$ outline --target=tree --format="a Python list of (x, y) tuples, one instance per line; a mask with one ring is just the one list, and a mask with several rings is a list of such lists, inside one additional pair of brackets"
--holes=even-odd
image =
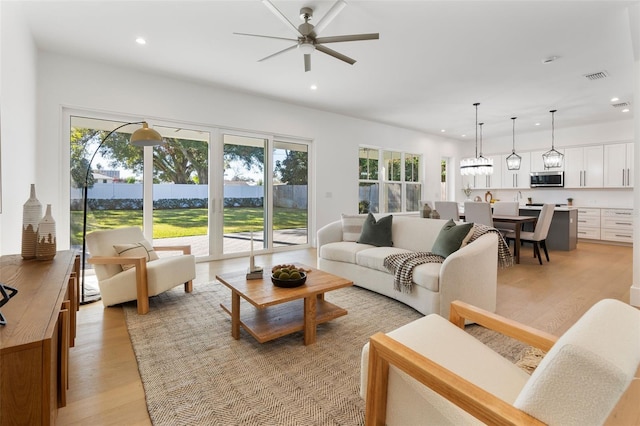
[(276, 161), (275, 168), (276, 172), (280, 175), (281, 182), (292, 185), (306, 185), (308, 181), (308, 157), (307, 152), (302, 151), (286, 150), (285, 153), (285, 159)]
[[(153, 161), (154, 167), (154, 181), (161, 182), (170, 182), (180, 184), (197, 183), (204, 184), (208, 183), (208, 143), (200, 141), (170, 138), (165, 138), (163, 145), (154, 149)], [(108, 132), (81, 128), (71, 128), (71, 173), (74, 184), (78, 187), (83, 187), (89, 160), (95, 150), (102, 139), (107, 136)], [(129, 143), (130, 134), (114, 132), (100, 149), (100, 155), (109, 161), (109, 168), (125, 168), (136, 174), (141, 174), (143, 169), (143, 150)], [(93, 186), (93, 176), (89, 173), (89, 187)], [(99, 168), (94, 163), (92, 167)]]

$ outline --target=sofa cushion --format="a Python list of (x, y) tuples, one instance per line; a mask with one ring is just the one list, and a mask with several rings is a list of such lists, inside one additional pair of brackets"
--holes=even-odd
[[(143, 240), (137, 243), (123, 244), (117, 244), (113, 246), (119, 257), (141, 257), (145, 255), (147, 262), (155, 260), (159, 258), (157, 254), (149, 242), (145, 240)], [(123, 270), (127, 270), (133, 268), (135, 264), (123, 264), (122, 267)]]
[(360, 236), (364, 222), (367, 216), (363, 214), (357, 215), (353, 215), (341, 214), (342, 230), (342, 240), (349, 242), (354, 242), (358, 240)]
[(320, 249), (320, 257), (324, 259), (329, 260), (356, 264), (356, 254), (360, 251), (373, 248), (374, 246), (363, 244), (359, 244), (355, 242), (344, 242), (336, 242), (323, 245)]
[(439, 287), (440, 273), (442, 265), (441, 263), (427, 263), (418, 266), (413, 269), (413, 273), (412, 280), (414, 284), (433, 292), (439, 292)]
[(405, 249), (393, 247), (374, 247), (363, 250), (356, 253), (356, 259), (355, 263), (361, 266), (380, 271), (390, 273), (390, 272), (384, 265), (384, 261), (387, 256), (394, 254), (405, 253), (409, 253), (410, 251)]
[(372, 213), (369, 213), (363, 224), (362, 232), (357, 242), (363, 244), (368, 244), (380, 247), (386, 247), (393, 246), (392, 237), (392, 222), (393, 216), (389, 215), (376, 220)]
[(445, 258), (460, 248), (463, 242), (472, 231), (473, 223), (464, 223), (457, 226), (453, 220), (449, 220), (441, 229), (431, 250), (435, 254), (439, 255)]

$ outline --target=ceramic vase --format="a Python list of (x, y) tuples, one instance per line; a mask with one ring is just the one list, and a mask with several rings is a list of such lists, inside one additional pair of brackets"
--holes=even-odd
[(439, 211), (438, 213), (436, 209), (434, 209), (431, 211), (430, 218), (435, 219), (440, 219), (440, 216)]
[(38, 225), (36, 251), (36, 258), (39, 260), (50, 260), (55, 257), (57, 248), (56, 235), (56, 224), (51, 212), (51, 204), (47, 204), (47, 206), (45, 214), (40, 221)]
[(428, 202), (420, 200), (419, 203), (422, 204), (422, 208), (420, 211), (420, 216), (423, 218), (428, 218), (430, 217), (431, 209), (428, 203)]
[(38, 224), (42, 217), (42, 205), (39, 201), (36, 196), (35, 184), (31, 184), (30, 191), (30, 198), (24, 203), (23, 208), (22, 239), (21, 254), (24, 259), (32, 259), (36, 258), (36, 254), (37, 232)]

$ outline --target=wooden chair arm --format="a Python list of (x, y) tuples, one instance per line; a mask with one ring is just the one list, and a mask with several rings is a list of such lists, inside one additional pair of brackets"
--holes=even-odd
[(189, 245), (177, 245), (175, 246), (153, 246), (154, 250), (159, 251), (182, 251), (184, 255), (185, 254), (191, 254), (191, 246)]
[(86, 261), (90, 264), (133, 264), (135, 269), (137, 302), (137, 308), (138, 314), (147, 314), (149, 310), (149, 301), (147, 277), (147, 260), (146, 256), (135, 257), (105, 256), (93, 256)]
[(497, 425), (544, 425), (539, 420), (516, 408), (492, 394), (477, 386), (383, 333), (378, 333), (370, 338), (368, 379), (366, 409), (365, 417), (366, 425), (384, 425), (386, 421), (386, 407), (389, 365), (393, 365), (454, 404), (486, 424)]
[(470, 320), (482, 326), (513, 338), (531, 346), (538, 348), (544, 351), (548, 351), (553, 345), (557, 341), (558, 337), (496, 314), (474, 306), (464, 302), (458, 300), (451, 302), (449, 320), (457, 326), (464, 329), (465, 320)]

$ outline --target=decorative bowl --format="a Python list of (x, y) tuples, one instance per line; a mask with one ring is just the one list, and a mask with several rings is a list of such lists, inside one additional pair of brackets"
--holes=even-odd
[(307, 276), (305, 272), (300, 272), (301, 278), (297, 279), (281, 280), (272, 276), (271, 277), (272, 282), (276, 287), (290, 288), (297, 287), (303, 285), (306, 281)]

